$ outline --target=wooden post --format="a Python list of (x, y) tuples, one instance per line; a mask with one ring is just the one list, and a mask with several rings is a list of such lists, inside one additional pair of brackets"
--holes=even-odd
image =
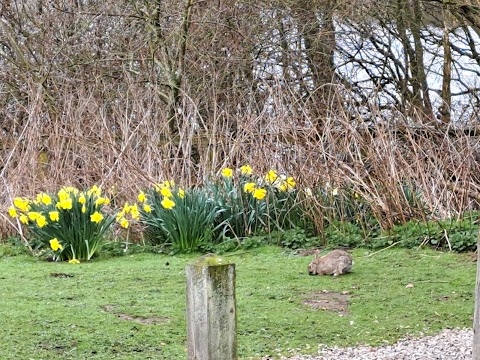
[(236, 329), (235, 277), (235, 264), (231, 264), (216, 256), (206, 256), (199, 258), (193, 265), (188, 265), (186, 269), (187, 283), (187, 324), (188, 360), (237, 360)]
[(480, 229), (477, 238), (477, 267), (476, 276), (475, 299), (474, 319), (473, 330), (474, 332), (473, 337), (473, 347), (472, 356), (473, 354), (472, 360), (480, 360), (480, 299)]

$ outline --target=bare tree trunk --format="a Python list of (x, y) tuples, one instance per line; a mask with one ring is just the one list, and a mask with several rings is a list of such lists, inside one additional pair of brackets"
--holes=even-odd
[(428, 90), (428, 86), (426, 77), (426, 73), (424, 63), (424, 51), (423, 46), (421, 42), (421, 38), (420, 29), (422, 25), (422, 10), (420, 0), (413, 0), (413, 12), (412, 16), (411, 29), (415, 47), (415, 74), (418, 79), (422, 94), (422, 104), (423, 110), (427, 116), (432, 116), (432, 107)]
[(443, 17), (444, 21), (443, 45), (444, 49), (443, 69), (442, 92), (441, 96), (442, 98), (442, 104), (439, 110), (441, 117), (442, 122), (446, 124), (450, 122), (451, 118), (451, 81), (452, 59), (449, 36), (449, 30), (448, 21), (446, 17), (448, 16), (448, 9), (443, 9), (444, 15)]
[(311, 101), (312, 107), (311, 111), (319, 128), (321, 128), (331, 104), (330, 98), (331, 90), (330, 84), (334, 81), (335, 68), (334, 57), (336, 46), (335, 31), (333, 19), (335, 4), (332, 0), (326, 0), (320, 7), (316, 2), (306, 1), (300, 2), (294, 12), (299, 25), (303, 27), (300, 34), (303, 38), (308, 66), (311, 74), (314, 89)]

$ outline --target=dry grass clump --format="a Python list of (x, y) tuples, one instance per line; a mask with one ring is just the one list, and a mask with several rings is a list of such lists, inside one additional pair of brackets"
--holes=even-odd
[[(223, 167), (249, 164), (260, 173), (273, 168), (295, 177), (304, 188), (323, 189), (329, 186), (354, 192), (369, 204), (376, 218), (384, 228), (413, 219), (440, 218), (458, 215), (464, 211), (478, 208), (479, 186), (478, 137), (461, 128), (426, 125), (418, 119), (406, 118), (395, 112), (395, 121), (368, 124), (351, 119), (348, 113), (333, 107), (322, 124), (313, 124), (308, 114), (271, 114), (266, 111), (254, 116), (255, 111), (246, 111), (248, 116), (237, 116), (222, 109), (223, 105), (214, 102), (215, 110), (208, 118), (199, 117), (194, 99), (183, 105), (183, 112), (176, 115), (176, 122), (181, 125), (177, 134), (169, 133), (167, 116), (161, 112), (155, 94), (145, 92), (140, 85), (132, 83), (126, 91), (106, 100), (104, 94), (111, 94), (108, 88), (101, 89), (83, 84), (70, 92), (58, 95), (56, 101), (57, 117), (51, 114), (46, 99), (38, 87), (30, 87), (32, 102), (18, 114), (10, 114), (5, 123), (0, 151), (1, 181), (0, 198), (3, 214), (14, 196), (32, 196), (40, 191), (53, 191), (66, 184), (81, 188), (99, 184), (120, 203), (135, 196), (139, 190), (162, 179), (174, 179), (184, 186), (199, 185), (209, 174), (217, 172)], [(309, 215), (320, 231), (328, 208), (321, 198), (310, 198)], [(2, 215), (0, 230), (2, 237), (12, 233), (16, 226)], [(290, 100), (278, 93), (277, 103), (283, 104)], [(238, 124), (234, 130), (228, 125), (233, 123)]]

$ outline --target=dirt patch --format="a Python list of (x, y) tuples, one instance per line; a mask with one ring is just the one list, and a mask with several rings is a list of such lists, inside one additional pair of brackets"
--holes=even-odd
[(166, 317), (146, 317), (134, 316), (123, 313), (121, 313), (115, 310), (115, 306), (113, 305), (105, 305), (101, 308), (106, 312), (111, 313), (118, 317), (120, 319), (128, 321), (132, 321), (138, 323), (150, 325), (155, 324), (163, 324), (169, 321), (170, 320)]
[(338, 313), (339, 315), (344, 316), (348, 314), (348, 306), (349, 292), (347, 291), (340, 293), (323, 290), (324, 291), (308, 294), (303, 302), (303, 304), (314, 308)]
[(52, 277), (67, 278), (73, 277), (73, 275), (65, 273), (50, 273), (51, 278)]

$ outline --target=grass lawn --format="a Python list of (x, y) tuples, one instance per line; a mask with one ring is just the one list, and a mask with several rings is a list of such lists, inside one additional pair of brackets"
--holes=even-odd
[[(244, 359), (258, 359), (263, 355), (286, 355), (295, 351), (305, 354), (315, 354), (319, 344), (346, 346), (360, 343), (377, 344), (390, 343), (408, 334), (431, 334), (448, 327), (469, 327), (472, 323), (474, 303), (475, 263), (469, 255), (444, 253), (422, 250), (389, 249), (367, 257), (368, 251), (361, 249), (353, 251), (355, 265), (352, 274), (339, 277), (308, 276), (306, 269), (311, 258), (292, 255), (277, 247), (264, 247), (252, 251), (226, 256), (236, 264), (239, 358)], [(186, 359), (185, 290), (185, 266), (194, 260), (195, 255), (168, 256), (155, 254), (138, 254), (102, 259), (76, 265), (65, 263), (50, 263), (25, 255), (10, 256), (8, 245), (0, 245), (0, 359)]]

